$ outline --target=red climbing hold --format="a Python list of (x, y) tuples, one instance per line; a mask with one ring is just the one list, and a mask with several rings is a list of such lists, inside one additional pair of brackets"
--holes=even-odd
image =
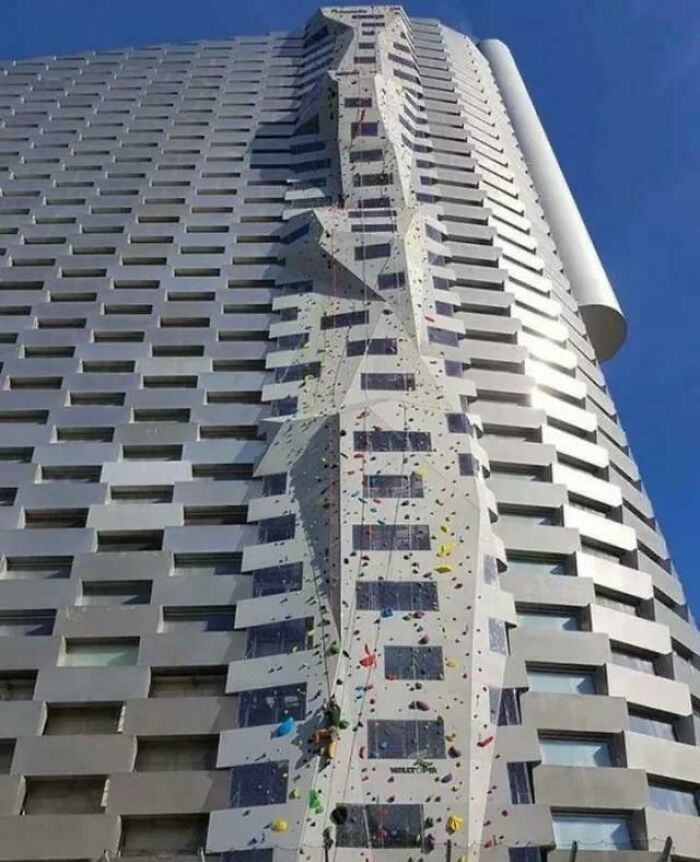
[(489, 745), (494, 740), (494, 736), (490, 735), (481, 740), (477, 741), (477, 747), (483, 748)]

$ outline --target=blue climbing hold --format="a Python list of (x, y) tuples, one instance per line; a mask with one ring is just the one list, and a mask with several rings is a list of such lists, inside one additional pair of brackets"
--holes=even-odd
[(289, 715), (276, 729), (274, 735), (277, 737), (282, 737), (287, 735), (293, 731), (295, 726), (295, 722), (293, 718)]

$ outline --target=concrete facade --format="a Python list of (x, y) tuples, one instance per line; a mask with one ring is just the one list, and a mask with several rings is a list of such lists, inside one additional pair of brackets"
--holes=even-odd
[[(700, 860), (700, 648), (698, 635), (600, 368), (624, 341), (625, 319), (507, 47), (491, 40), (479, 44), (433, 20), (409, 20), (400, 7), (321, 8), (301, 32), (10, 63), (0, 67), (0, 499), (0, 862), (78, 862), (114, 858), (261, 862), (435, 859), (491, 862)], [(341, 707), (337, 751), (329, 761), (313, 742), (331, 698)]]

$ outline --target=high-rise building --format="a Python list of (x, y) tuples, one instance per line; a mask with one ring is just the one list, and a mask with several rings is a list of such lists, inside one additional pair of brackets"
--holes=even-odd
[(0, 70), (0, 345), (1, 357), (0, 862), (83, 862), (115, 858), (265, 862), (435, 859), (446, 862), (664, 862), (700, 859), (700, 646), (696, 629), (600, 369), (625, 339), (622, 313), (508, 49), (498, 41), (476, 42), (432, 20), (409, 20), (401, 7), (322, 8), (299, 33), (8, 62)]

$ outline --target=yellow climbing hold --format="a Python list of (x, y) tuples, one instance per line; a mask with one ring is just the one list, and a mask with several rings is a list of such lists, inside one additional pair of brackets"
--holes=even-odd
[(278, 832), (286, 832), (288, 829), (288, 822), (283, 819), (278, 819), (273, 822), (271, 827), (273, 831)]
[(451, 544), (447, 543), (441, 544), (437, 553), (437, 556), (442, 558), (443, 557), (450, 556), (452, 552), (453, 548)]
[(449, 834), (456, 832), (463, 828), (464, 824), (464, 819), (457, 815), (452, 814), (447, 818), (446, 825), (446, 829)]
[(296, 799), (300, 798), (300, 792), (299, 788), (294, 787), (291, 791), (289, 795), (290, 800), (291, 799)]
[(435, 571), (441, 574), (448, 573), (453, 571), (452, 567), (448, 564), (440, 564), (435, 567)]
[(452, 658), (447, 658), (445, 661), (445, 665), (450, 668), (454, 668), (458, 667), (458, 661)]

